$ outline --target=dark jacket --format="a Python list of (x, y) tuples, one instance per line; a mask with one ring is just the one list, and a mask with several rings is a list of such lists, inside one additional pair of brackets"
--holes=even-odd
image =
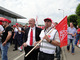
[[(39, 41), (40, 39), (39, 35), (40, 35), (42, 29), (37, 27), (34, 28), (36, 28), (35, 31), (35, 37), (36, 41)], [(28, 34), (30, 27), (28, 27), (25, 31), (25, 37), (24, 35), (25, 41), (26, 43), (28, 36)]]

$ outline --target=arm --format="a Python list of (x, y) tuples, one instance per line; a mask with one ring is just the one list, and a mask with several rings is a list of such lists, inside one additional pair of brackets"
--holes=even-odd
[(14, 32), (13, 38), (14, 40), (15, 34)]
[(77, 31), (77, 33), (80, 33), (80, 31)]
[(72, 36), (76, 36), (76, 32), (75, 34), (72, 34)]
[(74, 34), (72, 34), (72, 36), (76, 36), (77, 31), (76, 28)]
[(16, 25), (16, 29), (17, 28), (19, 32), (21, 32), (21, 28), (19, 29)]
[(60, 41), (58, 32), (57, 32), (54, 38), (54, 40), (50, 40), (48, 36), (47, 35), (43, 38), (45, 39), (50, 43), (56, 46), (60, 46)]
[(3, 32), (2, 30), (0, 33), (0, 36)]
[(18, 29), (20, 28), (17, 28), (19, 32), (23, 32), (20, 30)]
[(56, 46), (60, 46), (60, 42), (59, 42), (55, 40), (50, 40), (47, 35), (43, 38), (45, 39), (50, 43)]
[(68, 33), (68, 35), (72, 35), (72, 33)]
[(0, 32), (1, 30), (0, 35), (4, 32), (4, 29), (2, 25), (0, 25), (0, 29), (1, 27)]
[(12, 32), (10, 31), (9, 31), (5, 41), (4, 41), (2, 45), (4, 46), (11, 37), (12, 36)]
[(67, 30), (68, 34), (67, 32), (68, 35), (72, 35), (72, 33), (69, 33), (69, 26)]

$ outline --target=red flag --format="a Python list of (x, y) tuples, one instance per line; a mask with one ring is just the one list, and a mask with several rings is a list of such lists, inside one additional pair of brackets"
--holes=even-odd
[(56, 27), (57, 31), (58, 30), (60, 41), (60, 47), (66, 46), (67, 44), (67, 15)]
[(38, 20), (38, 16), (36, 16), (36, 25), (38, 28), (38, 23), (37, 18)]

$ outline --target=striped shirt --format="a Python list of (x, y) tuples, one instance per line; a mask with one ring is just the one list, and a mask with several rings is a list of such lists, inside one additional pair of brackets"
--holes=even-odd
[[(55, 46), (48, 42), (44, 39), (41, 43), (40, 45), (41, 47), (40, 46), (40, 51), (48, 54), (54, 54), (55, 52), (56, 46)], [(50, 39), (51, 40), (55, 40), (59, 42), (60, 42), (58, 33), (56, 29), (55, 29), (48, 35)], [(40, 38), (43, 39), (43, 37), (44, 37), (47, 30), (45, 31), (46, 30), (42, 30), (40, 34)]]

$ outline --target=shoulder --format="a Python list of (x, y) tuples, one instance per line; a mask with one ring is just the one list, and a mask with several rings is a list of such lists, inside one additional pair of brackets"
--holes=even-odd
[(68, 29), (70, 28), (69, 26)]
[(44, 35), (45, 35), (44, 31), (43, 29), (40, 33), (40, 37)]
[(41, 31), (43, 29), (36, 27), (36, 29)]
[(70, 30), (72, 28), (68, 27), (67, 30)]
[(57, 29), (53, 29), (53, 32), (58, 32)]
[(12, 29), (11, 26), (8, 26), (7, 29)]
[(76, 30), (75, 26), (74, 29)]
[(29, 27), (24, 30), (27, 31), (31, 28)]
[(9, 26), (5, 29), (8, 31), (12, 31), (12, 30), (11, 26)]
[(1, 26), (0, 24), (0, 28), (3, 28), (2, 24)]
[(41, 29), (42, 30), (41, 28), (37, 27), (35, 28), (37, 29)]
[(1, 24), (0, 27), (3, 27)]

